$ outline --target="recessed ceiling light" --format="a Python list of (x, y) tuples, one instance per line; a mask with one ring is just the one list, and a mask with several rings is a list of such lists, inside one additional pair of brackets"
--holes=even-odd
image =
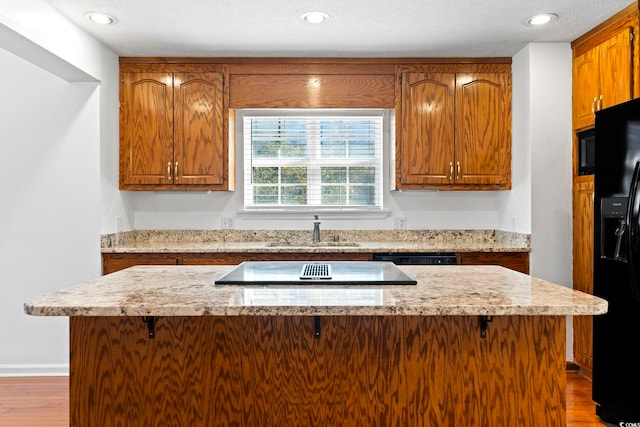
[(98, 12), (87, 12), (84, 16), (94, 23), (103, 25), (107, 25), (112, 24), (117, 22), (116, 18), (110, 15), (104, 13)]
[(529, 18), (528, 23), (531, 25), (537, 26), (544, 25), (553, 21), (557, 19), (559, 15), (552, 13), (541, 13), (543, 14), (538, 14), (533, 16)]
[(312, 12), (307, 12), (301, 15), (300, 18), (306, 22), (313, 24), (319, 24), (324, 22), (328, 20), (329, 19), (329, 15), (323, 12), (317, 11), (310, 11)]

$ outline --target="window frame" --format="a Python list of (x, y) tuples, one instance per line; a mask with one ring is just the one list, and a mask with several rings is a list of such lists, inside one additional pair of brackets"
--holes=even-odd
[[(384, 205), (385, 200), (384, 193), (387, 186), (385, 176), (385, 154), (387, 150), (389, 135), (394, 133), (391, 127), (390, 109), (374, 109), (246, 109), (236, 110), (236, 141), (238, 150), (242, 155), (241, 174), (244, 182), (238, 187), (242, 188), (243, 208), (243, 213), (260, 213), (264, 214), (275, 213), (302, 213), (307, 212), (342, 213), (385, 214)], [(311, 116), (324, 117), (381, 117), (381, 123), (379, 147), (376, 147), (377, 157), (373, 162), (376, 169), (376, 174), (374, 190), (377, 194), (378, 204), (372, 205), (258, 205), (247, 203), (253, 201), (253, 196), (246, 190), (251, 186), (246, 182), (251, 176), (251, 171), (246, 169), (253, 167), (246, 164), (252, 154), (245, 152), (249, 146), (245, 140), (245, 118), (252, 117), (284, 117), (307, 117)], [(317, 171), (310, 172), (320, 174), (320, 164), (326, 166), (341, 166), (359, 167), (372, 164), (371, 160), (347, 160), (339, 159), (322, 159), (318, 161)], [(297, 160), (279, 159), (278, 166), (292, 166)], [(321, 184), (320, 177), (309, 177), (316, 180), (319, 188)], [(312, 149), (319, 150), (319, 144), (313, 144)], [(283, 185), (279, 181), (278, 186)], [(269, 163), (264, 161), (263, 165)]]

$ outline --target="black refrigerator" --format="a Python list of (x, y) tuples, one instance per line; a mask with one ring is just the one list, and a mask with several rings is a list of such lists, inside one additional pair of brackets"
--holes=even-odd
[(596, 112), (595, 136), (594, 201), (594, 294), (609, 301), (608, 314), (593, 317), (593, 399), (596, 403), (596, 413), (603, 420), (613, 424), (640, 423), (640, 184), (640, 98)]

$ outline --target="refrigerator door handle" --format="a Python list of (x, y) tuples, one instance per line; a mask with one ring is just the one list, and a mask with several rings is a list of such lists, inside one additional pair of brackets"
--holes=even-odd
[(630, 187), (626, 217), (626, 221), (628, 229), (628, 265), (630, 280), (632, 291), (636, 301), (640, 301), (640, 284), (638, 281), (640, 278), (640, 267), (638, 257), (640, 250), (640, 210), (638, 194), (638, 190), (640, 178), (640, 161), (636, 161)]

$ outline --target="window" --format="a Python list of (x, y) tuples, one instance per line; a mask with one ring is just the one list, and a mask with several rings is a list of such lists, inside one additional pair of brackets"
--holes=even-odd
[(382, 140), (383, 112), (367, 110), (359, 112), (340, 110), (340, 114), (313, 110), (313, 114), (303, 110), (264, 110), (255, 112), (245, 111), (243, 115), (244, 150), (244, 185), (245, 209), (299, 209), (310, 208), (371, 210), (382, 208)]

